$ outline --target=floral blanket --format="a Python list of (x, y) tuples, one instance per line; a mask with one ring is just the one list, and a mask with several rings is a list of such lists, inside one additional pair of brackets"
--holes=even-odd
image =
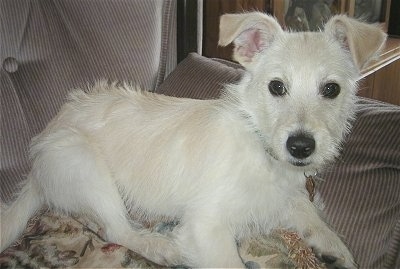
[[(101, 227), (85, 218), (79, 217), (67, 216), (46, 211), (42, 211), (31, 219), (23, 235), (15, 244), (0, 254), (0, 268), (123, 268), (161, 268), (160, 266), (144, 258), (132, 251), (122, 246), (104, 241)], [(248, 268), (326, 268), (323, 264), (316, 258), (311, 249), (306, 246), (296, 233), (279, 230), (269, 235), (249, 239), (239, 243), (239, 253)], [(165, 223), (152, 224), (153, 231), (156, 226), (159, 233), (171, 224)]]

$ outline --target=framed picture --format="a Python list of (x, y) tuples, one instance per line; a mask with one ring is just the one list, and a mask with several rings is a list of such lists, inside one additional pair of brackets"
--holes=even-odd
[(348, 15), (370, 23), (380, 23), (385, 31), (387, 32), (390, 13), (391, 0), (271, 0), (271, 4), (273, 8), (273, 13), (277, 18), (283, 27), (296, 31), (317, 31), (324, 28), (323, 27), (326, 21), (332, 16), (336, 14), (346, 14)]

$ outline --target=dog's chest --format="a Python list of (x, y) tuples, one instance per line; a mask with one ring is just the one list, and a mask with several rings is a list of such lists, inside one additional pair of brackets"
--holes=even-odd
[(273, 180), (255, 181), (252, 186), (243, 187), (237, 195), (235, 204), (231, 209), (232, 211), (230, 215), (233, 228), (237, 230), (237, 234), (244, 234), (256, 232), (268, 232), (277, 227), (285, 226), (289, 215), (292, 214), (294, 205), (299, 201), (303, 201), (306, 196), (306, 191), (300, 180), (293, 180), (290, 182), (281, 176), (281, 178), (277, 178)]

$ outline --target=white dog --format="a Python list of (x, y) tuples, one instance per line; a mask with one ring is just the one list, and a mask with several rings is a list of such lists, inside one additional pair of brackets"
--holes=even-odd
[[(127, 247), (160, 264), (183, 264), (196, 267), (245, 267), (238, 253), (236, 241), (244, 237), (260, 233), (267, 233), (278, 227), (297, 231), (318, 254), (337, 257), (336, 264), (347, 267), (355, 267), (352, 255), (339, 238), (320, 217), (321, 200), (317, 197), (312, 203), (305, 188), (305, 174), (312, 174), (337, 156), (344, 136), (349, 132), (349, 120), (353, 115), (356, 87), (360, 68), (375, 55), (384, 42), (386, 35), (377, 28), (343, 16), (335, 16), (327, 23), (324, 32), (308, 33), (292, 33), (283, 31), (275, 19), (267, 15), (255, 12), (237, 15), (225, 15), (221, 17), (220, 34), (220, 46), (234, 42), (234, 58), (246, 67), (247, 72), (238, 84), (226, 86), (223, 96), (217, 100), (196, 100), (172, 98), (141, 91), (129, 85), (99, 83), (88, 92), (77, 90), (71, 93), (68, 101), (47, 128), (31, 142), (32, 169), (19, 197), (1, 215), (1, 251), (11, 244), (23, 230), (29, 217), (44, 204), (62, 212), (89, 214), (105, 227), (107, 239)], [(140, 210), (146, 218), (165, 216), (179, 219), (179, 224), (168, 237), (133, 228), (127, 216), (128, 209)]]

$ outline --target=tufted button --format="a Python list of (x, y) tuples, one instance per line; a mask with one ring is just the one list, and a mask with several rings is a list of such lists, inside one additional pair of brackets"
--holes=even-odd
[(8, 58), (4, 59), (3, 64), (2, 66), (4, 70), (5, 70), (9, 73), (13, 73), (17, 71), (18, 67), (18, 63), (16, 59), (13, 57), (6, 57)]

